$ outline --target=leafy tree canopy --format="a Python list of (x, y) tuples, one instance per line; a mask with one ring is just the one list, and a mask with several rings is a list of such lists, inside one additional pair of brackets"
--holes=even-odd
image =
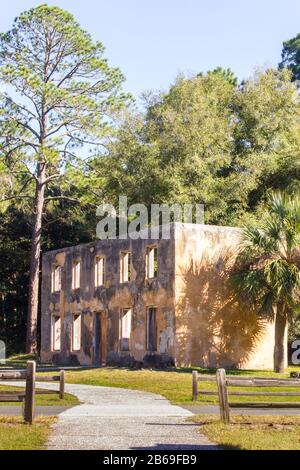
[(63, 174), (67, 163), (76, 164), (88, 154), (88, 150), (96, 152), (102, 148), (106, 137), (111, 136), (114, 113), (128, 100), (120, 88), (124, 78), (119, 69), (109, 67), (107, 61), (103, 56), (104, 48), (101, 42), (94, 43), (88, 33), (81, 29), (71, 14), (59, 8), (42, 5), (21, 14), (15, 21), (13, 27), (9, 32), (0, 35), (0, 81), (2, 85), (0, 111), (1, 138), (0, 143), (2, 162), (9, 166), (10, 175), (22, 175), (30, 178), (36, 176), (35, 166), (41, 159), (47, 162), (47, 177), (49, 182)]
[(206, 222), (227, 225), (240, 225), (252, 213), (254, 221), (256, 212), (267, 196), (269, 189), (285, 189), (291, 192), (299, 187), (299, 153), (300, 143), (299, 120), (299, 97), (287, 71), (268, 70), (263, 72), (257, 72), (254, 77), (236, 87), (221, 73), (209, 73), (190, 78), (180, 76), (168, 92), (147, 97), (145, 115), (127, 114), (116, 140), (110, 147), (107, 158), (97, 159), (92, 163), (96, 181), (98, 173), (104, 195), (116, 200), (119, 194), (126, 194), (131, 202), (143, 202), (147, 204), (158, 202), (172, 203), (195, 202), (206, 204)]
[[(35, 352), (36, 348), (39, 280), (39, 272), (43, 215), (45, 207), (51, 200), (68, 199), (72, 182), (69, 178), (73, 173), (69, 168), (80, 168), (83, 161), (91, 155), (99, 154), (113, 132), (113, 119), (128, 99), (121, 89), (124, 78), (119, 69), (110, 67), (104, 57), (104, 48), (101, 42), (93, 42), (91, 36), (80, 27), (71, 14), (57, 7), (42, 5), (23, 13), (15, 20), (12, 28), (9, 32), (0, 35), (0, 167), (4, 170), (5, 184), (8, 194), (4, 196), (4, 200), (11, 198), (17, 199), (32, 198), (33, 218), (30, 277), (29, 284), (27, 352)], [(82, 179), (86, 176), (83, 169), (81, 173)], [(9, 184), (14, 178), (17, 184)]]
[(215, 70), (209, 71), (208, 70), (208, 75), (211, 74), (218, 74), (222, 76), (233, 86), (237, 86), (238, 84), (238, 80), (233, 71), (229, 68), (225, 69), (219, 66), (214, 69)]
[(300, 80), (300, 33), (293, 38), (288, 40), (283, 43), (282, 55), (282, 59), (279, 65), (279, 68), (287, 67), (292, 73), (293, 80)]

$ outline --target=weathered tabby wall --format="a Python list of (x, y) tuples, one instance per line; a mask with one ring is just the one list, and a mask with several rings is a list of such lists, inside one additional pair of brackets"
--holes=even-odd
[[(100, 313), (103, 320), (102, 329), (102, 361), (108, 363), (131, 363), (135, 361), (142, 361), (151, 364), (171, 363), (174, 355), (174, 240), (121, 240), (117, 239), (102, 241), (47, 253), (43, 257), (42, 312), (42, 360), (46, 362), (92, 364), (94, 360), (95, 337), (94, 339), (95, 315)], [(132, 333), (130, 341), (130, 352), (120, 351), (119, 331), (120, 325), (120, 312), (121, 308), (132, 308)], [(146, 311), (149, 306), (157, 306), (157, 353), (148, 352), (146, 348)], [(157, 279), (145, 280), (145, 263), (147, 246), (157, 242), (159, 271)], [(82, 350), (78, 353), (71, 350), (72, 315), (77, 313), (82, 313)], [(60, 353), (51, 351), (51, 316), (57, 314), (61, 316), (62, 330), (62, 344)], [(121, 251), (132, 251), (132, 282), (120, 283), (119, 258)], [(94, 273), (95, 257), (98, 255), (104, 256), (106, 269), (105, 286), (94, 288)], [(51, 293), (51, 269), (55, 261), (63, 265), (61, 293)], [(81, 276), (80, 289), (72, 290), (72, 265), (75, 260), (81, 260)]]
[(176, 319), (176, 349), (175, 358), (178, 365), (196, 365), (208, 367), (235, 367), (251, 369), (273, 369), (274, 325), (258, 318), (255, 311), (251, 311), (247, 306), (243, 305), (237, 300), (230, 281), (230, 274), (236, 255), (236, 248), (239, 242), (240, 230), (228, 227), (224, 227), (186, 224), (182, 225), (178, 224), (176, 228), (175, 273)]
[[(258, 319), (256, 313), (238, 301), (231, 287), (230, 274), (234, 262), (240, 231), (234, 228), (172, 223), (171, 240), (108, 240), (46, 253), (43, 257), (42, 313), (42, 361), (65, 364), (95, 364), (95, 319), (100, 315), (102, 327), (101, 338), (102, 363), (133, 364), (138, 362), (154, 366), (169, 365), (173, 363), (184, 366), (197, 365), (209, 367), (223, 366), (258, 369), (273, 368), (274, 325)], [(120, 311), (124, 308), (132, 308), (132, 331), (130, 341), (130, 352), (120, 351)], [(157, 349), (156, 353), (147, 351), (146, 311), (150, 306), (157, 307)], [(146, 247), (154, 243), (158, 245), (158, 277), (148, 281), (145, 276)], [(119, 260), (121, 251), (132, 251), (132, 282), (120, 283)], [(51, 351), (51, 315), (59, 315), (61, 319), (61, 351)], [(81, 351), (72, 351), (72, 318), (75, 313), (81, 313)], [(94, 284), (95, 256), (104, 256), (106, 269), (105, 285), (96, 288)], [(61, 293), (51, 293), (51, 268), (56, 263), (63, 266)], [(80, 289), (72, 290), (72, 265), (75, 260), (81, 260), (81, 276)]]

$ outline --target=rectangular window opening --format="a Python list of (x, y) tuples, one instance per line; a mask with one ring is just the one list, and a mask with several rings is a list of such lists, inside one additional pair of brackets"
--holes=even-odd
[(72, 289), (74, 290), (80, 288), (80, 261), (78, 260), (76, 261), (74, 261), (72, 271)]
[(130, 308), (124, 308), (126, 309), (121, 309), (120, 334), (120, 347), (121, 351), (129, 351), (130, 349), (130, 337), (131, 333), (132, 317), (132, 312)]
[(72, 335), (72, 350), (75, 351), (79, 351), (81, 348), (81, 314), (74, 314), (73, 316)]
[(131, 253), (129, 252), (121, 252), (120, 259), (120, 281), (121, 283), (128, 282), (131, 280)]
[(147, 350), (153, 352), (157, 350), (157, 308), (155, 307), (149, 307), (147, 311)]
[(95, 285), (96, 287), (103, 286), (105, 282), (105, 261), (104, 257), (97, 256), (95, 260)]
[(146, 278), (148, 279), (152, 279), (157, 277), (158, 271), (158, 253), (157, 246), (147, 247), (146, 260)]
[(58, 265), (53, 265), (52, 269), (51, 284), (51, 289), (52, 293), (59, 292), (61, 289), (61, 283), (62, 267)]
[(52, 319), (52, 342), (52, 350), (55, 351), (60, 351), (61, 347), (61, 320), (60, 316), (54, 315), (53, 315), (51, 321)]

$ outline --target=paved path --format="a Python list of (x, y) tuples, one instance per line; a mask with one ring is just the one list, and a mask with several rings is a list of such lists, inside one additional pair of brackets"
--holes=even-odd
[[(256, 415), (260, 416), (267, 415), (283, 415), (287, 416), (296, 415), (300, 415), (300, 408), (231, 408), (230, 413), (238, 415)], [(219, 405), (182, 405), (184, 409), (190, 410), (193, 414), (219, 414)]]
[[(35, 414), (38, 416), (52, 416), (57, 415), (65, 411), (71, 407), (69, 406), (61, 406), (39, 405), (35, 407)], [(22, 410), (23, 408), (21, 404), (19, 405), (1, 405), (0, 408), (0, 415), (3, 416), (22, 416)]]
[[(300, 415), (300, 408), (258, 408), (254, 409), (248, 408), (238, 408), (240, 409), (231, 408), (231, 414), (242, 415), (240, 414), (249, 415), (283, 415), (287, 416), (296, 415)], [(34, 408), (37, 416), (52, 416), (61, 414), (73, 406), (39, 405)], [(219, 414), (219, 405), (180, 405), (185, 409), (190, 411), (194, 414)], [(22, 416), (22, 405), (2, 405), (0, 407), (0, 415), (5, 416)]]
[[(48, 449), (68, 449), (123, 450), (127, 449), (176, 450), (184, 450), (188, 449), (197, 450), (212, 450), (218, 448), (199, 432), (199, 427), (186, 419), (196, 413), (203, 414), (219, 413), (218, 407), (214, 405), (189, 405), (182, 407), (171, 405), (168, 400), (159, 395), (140, 391), (135, 391), (117, 388), (70, 384), (66, 384), (66, 391), (78, 397), (82, 404), (63, 411), (59, 416), (58, 421), (54, 426), (48, 445)], [(299, 414), (299, 409), (282, 410), (238, 409), (231, 412), (242, 414)], [(56, 389), (58, 385), (51, 383), (37, 382), (38, 388)], [(10, 382), (10, 385), (21, 385), (20, 382)], [(56, 407), (49, 407), (55, 412)], [(13, 406), (9, 407), (17, 409)]]
[[(213, 450), (218, 448), (204, 436), (198, 432), (199, 427), (193, 423), (188, 421), (188, 417), (194, 415), (191, 411), (170, 404), (168, 400), (159, 395), (140, 391), (135, 391), (117, 388), (70, 384), (66, 384), (66, 392), (76, 395), (82, 403), (65, 411), (59, 415), (58, 421), (54, 426), (47, 448), (53, 450), (61, 449), (66, 450), (78, 449), (113, 450), (143, 449), (152, 450)], [(58, 385), (51, 383), (36, 383), (39, 388), (54, 388)]]

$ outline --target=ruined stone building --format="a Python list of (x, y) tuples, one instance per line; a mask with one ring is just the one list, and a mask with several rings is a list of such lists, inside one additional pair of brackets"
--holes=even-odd
[(262, 320), (246, 306), (240, 304), (233, 292), (229, 281), (230, 273), (240, 233), (237, 228), (175, 223), (169, 225), (170, 239), (124, 239), (104, 240), (50, 252), (43, 254), (41, 349), (42, 361), (60, 364), (92, 364), (97, 365), (120, 364), (142, 364), (150, 366), (177, 365), (199, 365), (208, 367), (229, 366), (244, 368), (273, 368), (274, 325)]

